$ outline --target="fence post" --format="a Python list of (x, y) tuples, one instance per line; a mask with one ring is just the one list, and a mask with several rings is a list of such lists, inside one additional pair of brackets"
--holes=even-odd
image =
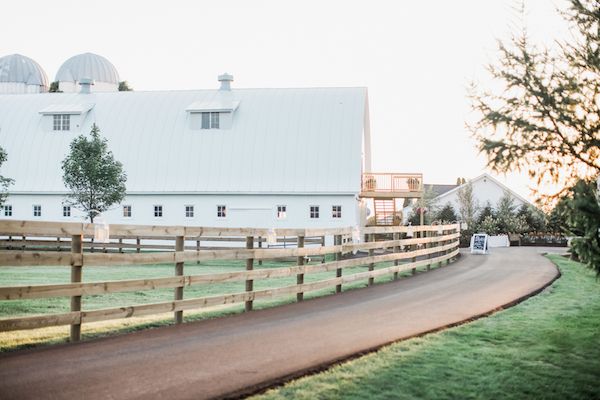
[[(253, 249), (254, 245), (254, 236), (246, 236), (246, 249)], [(246, 292), (253, 292), (253, 280), (249, 279), (245, 283), (245, 288)], [(246, 270), (248, 271), (253, 270), (253, 265), (254, 259), (249, 257), (246, 261)], [(247, 300), (245, 303), (245, 311), (247, 312), (252, 310), (253, 304), (253, 300)]]
[[(175, 252), (184, 252), (184, 236), (177, 236), (175, 244)], [(183, 276), (184, 268), (184, 262), (176, 262), (175, 267), (175, 276)], [(183, 286), (175, 287), (175, 294), (174, 299), (175, 301), (183, 299)], [(175, 311), (174, 316), (176, 324), (181, 324), (183, 321), (183, 311)]]
[[(375, 266), (375, 264), (373, 263), (369, 263), (368, 267), (368, 271), (373, 271)], [(369, 277), (368, 282), (368, 286), (370, 286), (374, 284), (374, 279), (373, 277)], [(369, 242), (374, 242), (375, 240), (375, 234), (370, 234), (369, 237)], [(369, 249), (368, 253), (369, 257), (372, 257), (374, 254), (374, 249)]]
[[(436, 234), (434, 231), (430, 231), (428, 232), (424, 232), (424, 238), (426, 238), (434, 236)], [(424, 247), (426, 250), (431, 248), (432, 247), (432, 243), (424, 243)], [(431, 267), (432, 265), (430, 261), (427, 265), (427, 271), (431, 270)], [(431, 254), (427, 254), (427, 259), (431, 259)]]
[[(342, 235), (335, 235), (334, 238), (334, 244), (338, 246), (342, 246)], [(340, 252), (336, 252), (335, 255), (335, 259), (337, 262), (341, 261), (342, 257), (342, 253)], [(336, 277), (338, 278), (342, 277), (342, 269), (337, 267), (336, 272)], [(338, 284), (337, 286), (336, 284), (336, 293), (341, 293), (342, 289), (342, 284)]]
[[(393, 239), (394, 241), (398, 241), (400, 236), (398, 232), (394, 233), (393, 234)], [(393, 252), (396, 253), (400, 252), (400, 246), (396, 245), (393, 248)], [(393, 277), (394, 281), (398, 279), (398, 271), (395, 271)], [(394, 266), (398, 266), (399, 264), (399, 260), (397, 259), (395, 260), (394, 261)]]
[[(415, 245), (410, 245), (410, 251), (416, 251), (418, 246), (416, 245), (418, 244), (413, 244)], [(420, 232), (414, 232), (413, 239), (415, 238), (419, 238)], [(417, 269), (416, 267), (411, 270), (412, 275), (416, 275), (417, 271)], [(411, 262), (416, 262), (416, 256), (414, 257), (412, 257)]]
[[(260, 235), (258, 238), (258, 248), (261, 249), (262, 247), (262, 238)], [(262, 259), (259, 259), (258, 261), (258, 265), (261, 266), (262, 266)]]
[[(297, 245), (298, 248), (304, 248), (305, 237), (303, 236), (298, 236)], [(297, 273), (297, 285), (300, 285), (304, 283), (304, 275), (303, 273), (299, 273), (298, 275)], [(297, 265), (301, 266), (304, 265), (304, 256), (298, 256), (297, 259)], [(299, 302), (303, 300), (303, 292), (298, 292), (297, 295), (297, 301)]]
[[(200, 252), (200, 240), (196, 240), (196, 247), (197, 255), (199, 258)], [(197, 263), (198, 266), (200, 264), (200, 260), (198, 258)]]
[(123, 242), (123, 238), (119, 238), (119, 253), (123, 253), (123, 245), (122, 247)]
[[(82, 281), (82, 272), (83, 260), (82, 256), (83, 250), (83, 234), (78, 234), (76, 235), (72, 235), (71, 242), (71, 250), (73, 261), (71, 268), (71, 283), (77, 283)], [(70, 341), (75, 342), (79, 341), (81, 337), (81, 319), (79, 319), (79, 323), (70, 325)], [(70, 308), (71, 312), (81, 312), (81, 296), (71, 296), (70, 303)]]
[(136, 237), (136, 252), (139, 253), (141, 252), (141, 242), (140, 237)]
[[(324, 234), (321, 238), (321, 246), (324, 247), (325, 247), (326, 243), (325, 236)], [(324, 254), (321, 262), (321, 263), (325, 263), (325, 256)]]

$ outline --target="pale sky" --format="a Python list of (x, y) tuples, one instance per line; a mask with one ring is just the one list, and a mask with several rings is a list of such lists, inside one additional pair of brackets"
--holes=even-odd
[[(0, 56), (18, 52), (32, 58), (43, 67), (51, 82), (60, 66), (69, 57), (86, 51), (103, 55), (116, 66), (122, 80), (126, 80), (137, 90), (194, 89), (218, 88), (217, 75), (227, 71), (234, 75), (233, 88), (281, 87), (367, 86), (369, 93), (374, 172), (423, 172), (426, 183), (454, 183), (457, 177), (473, 178), (484, 172), (485, 159), (478, 155), (465, 123), (471, 116), (466, 87), (473, 79), (485, 87), (492, 87), (484, 65), (497, 60), (497, 39), (506, 39), (521, 24), (519, 15), (513, 8), (520, 2), (513, 0), (347, 1), (306, 0), (300, 1), (118, 1), (18, 0), (3, 5), (0, 27)], [(555, 9), (564, 6), (564, 0), (527, 0), (525, 22), (532, 40), (548, 44), (567, 35), (566, 25)], [(513, 174), (498, 178), (520, 194), (531, 198), (526, 177)]]

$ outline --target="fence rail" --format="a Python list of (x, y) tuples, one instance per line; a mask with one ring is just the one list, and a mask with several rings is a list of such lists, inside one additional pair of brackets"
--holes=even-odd
[[(71, 311), (67, 313), (0, 319), (0, 331), (6, 331), (64, 325), (71, 325), (71, 341), (80, 340), (81, 324), (91, 322), (173, 312), (176, 323), (182, 323), (183, 311), (225, 304), (246, 303), (246, 310), (251, 310), (255, 300), (294, 295), (302, 302), (304, 293), (334, 287), (340, 293), (344, 284), (364, 280), (373, 285), (375, 279), (392, 273), (395, 279), (399, 273), (425, 266), (429, 269), (433, 264), (447, 262), (458, 255), (459, 225), (400, 227), (371, 227), (363, 229), (364, 242), (354, 243), (350, 241), (353, 228), (303, 229), (278, 229), (275, 233), (279, 238), (295, 235), (292, 248), (263, 248), (264, 238), (272, 233), (268, 229), (114, 225), (109, 226), (114, 242), (108, 244), (90, 243), (95, 227), (90, 224), (81, 224), (23, 221), (0, 221), (0, 247), (13, 246), (11, 250), (0, 250), (0, 266), (22, 267), (31, 266), (71, 266), (71, 282), (62, 284), (0, 287), (0, 300), (5, 301), (59, 297), (71, 297)], [(175, 276), (112, 281), (82, 282), (82, 273), (86, 266), (104, 266), (114, 268), (137, 264), (175, 264)], [(174, 288), (174, 301), (85, 311), (82, 307), (82, 296)], [(209, 260), (245, 260), (246, 270), (230, 272), (188, 275), (184, 273), (184, 262), (197, 262)], [(188, 299), (183, 298), (184, 288), (196, 285), (209, 285), (224, 282), (246, 282), (246, 291)], [(297, 284), (261, 290), (253, 290), (256, 280), (297, 276)], [(277, 268), (253, 268), (263, 260), (291, 258), (296, 260), (296, 265)], [(200, 241), (215, 240), (240, 246), (241, 239), (245, 241), (245, 247), (200, 248)], [(304, 283), (304, 275), (335, 270), (335, 277)], [(123, 240), (135, 241), (135, 252), (123, 252)], [(345, 268), (367, 266), (367, 271), (343, 275)], [(323, 255), (323, 262), (319, 264), (305, 264), (305, 258)], [(143, 244), (141, 240), (168, 241), (168, 245)], [(104, 246), (114, 252), (91, 252), (93, 246)], [(375, 264), (392, 261), (394, 265), (375, 268)], [(333, 261), (325, 262), (324, 255), (333, 255)], [(197, 246), (185, 246), (186, 241), (196, 241)], [(343, 257), (356, 252), (363, 252), (369, 255), (361, 254)], [(61, 244), (47, 239), (54, 237)], [(69, 237), (70, 241), (60, 239)]]

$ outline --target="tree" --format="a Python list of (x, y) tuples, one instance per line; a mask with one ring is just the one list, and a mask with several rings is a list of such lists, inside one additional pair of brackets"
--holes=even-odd
[(48, 91), (51, 93), (60, 92), (59, 87), (59, 82), (57, 81), (53, 81), (55, 82), (51, 82), (50, 86)]
[(596, 0), (570, 0), (570, 5), (563, 15), (575, 28), (575, 38), (570, 42), (559, 43), (558, 49), (538, 48), (531, 45), (525, 32), (514, 38), (509, 45), (500, 42), (500, 65), (489, 67), (492, 77), (501, 83), (501, 89), (496, 92), (479, 90), (474, 84), (471, 90), (472, 108), (480, 114), (480, 120), (470, 127), (478, 141), (479, 150), (488, 156), (488, 166), (499, 172), (525, 169), (538, 182), (551, 181), (566, 189), (571, 186), (581, 177), (591, 177), (600, 173), (600, 2)]
[(495, 213), (493, 208), (490, 202), (488, 201), (483, 208), (479, 214), (477, 220), (477, 226), (481, 225), (485, 218), (490, 217), (494, 218)]
[(524, 220), (530, 231), (534, 231), (539, 232), (545, 230), (546, 226), (545, 215), (539, 210), (532, 206), (527, 204), (523, 204), (517, 212), (517, 217), (521, 218)]
[(462, 185), (466, 183), (466, 179), (463, 177), (458, 177), (456, 181), (456, 185)]
[[(14, 182), (12, 179), (4, 177), (0, 174), (0, 207), (2, 207), (8, 196), (8, 187)], [(0, 168), (3, 163), (7, 161), (7, 154), (4, 149), (0, 147)]]
[(126, 81), (121, 81), (120, 83), (119, 81), (118, 91), (133, 91), (133, 88), (128, 85), (130, 84)]
[(423, 209), (424, 211), (424, 224), (431, 224), (433, 217), (437, 211), (437, 199), (436, 201), (437, 194), (431, 186), (425, 186), (422, 197), (417, 199), (413, 204), (413, 210), (409, 217), (409, 221), (414, 225), (420, 225), (420, 210)]
[(476, 220), (475, 220), (477, 212), (479, 211), (479, 205), (478, 201), (474, 196), (472, 184), (468, 183), (463, 186), (459, 189), (457, 193), (458, 205), (459, 210), (458, 210), (461, 221), (466, 222), (469, 228), (467, 229), (473, 229), (475, 226)]
[(440, 221), (442, 223), (451, 223), (457, 221), (458, 219), (453, 206), (449, 203), (447, 203), (441, 210), (436, 213), (435, 219)]
[(600, 194), (593, 180), (579, 180), (566, 197), (564, 201), (557, 205), (560, 213), (566, 217), (566, 224), (565, 229), (568, 234), (575, 236), (571, 242), (571, 248), (578, 256), (581, 261), (591, 268), (595, 270), (598, 276), (600, 276)]
[(93, 224), (96, 214), (105, 211), (112, 205), (120, 202), (124, 198), (126, 189), (126, 175), (123, 171), (122, 164), (114, 159), (112, 152), (108, 150), (107, 140), (101, 137), (99, 128), (94, 123), (92, 127), (89, 140), (84, 134), (77, 137), (70, 143), (70, 152), (62, 163), (64, 184), (70, 191), (65, 203), (82, 210)]

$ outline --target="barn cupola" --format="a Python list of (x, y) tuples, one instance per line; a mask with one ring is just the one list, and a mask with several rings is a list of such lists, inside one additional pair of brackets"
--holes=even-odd
[(228, 74), (229, 73), (225, 73), (223, 74), (218, 76), (218, 80), (221, 84), (220, 89), (218, 90), (225, 91), (230, 91), (231, 89), (231, 82), (234, 80), (232, 75)]

